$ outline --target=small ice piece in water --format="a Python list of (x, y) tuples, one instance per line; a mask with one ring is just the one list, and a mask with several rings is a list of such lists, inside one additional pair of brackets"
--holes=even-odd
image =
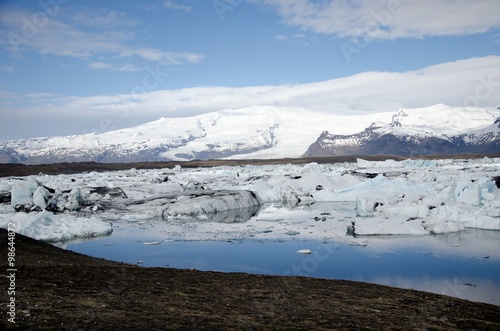
[(145, 242), (142, 244), (147, 245), (158, 245), (162, 243), (159, 241), (147, 241), (149, 242)]
[(309, 249), (300, 249), (302, 250), (298, 250), (297, 253), (300, 254), (310, 254), (313, 252)]

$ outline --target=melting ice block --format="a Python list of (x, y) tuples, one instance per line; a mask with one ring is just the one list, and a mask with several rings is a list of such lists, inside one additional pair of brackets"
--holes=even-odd
[[(166, 220), (170, 217), (178, 217), (187, 216), (196, 217), (201, 220), (219, 221), (220, 222), (228, 220), (228, 215), (232, 218), (237, 221), (244, 217), (243, 222), (255, 214), (254, 208), (260, 206), (263, 202), (255, 192), (243, 190), (232, 191), (230, 190), (221, 190), (219, 191), (206, 191), (186, 192), (168, 205), (161, 215)], [(246, 215), (250, 209), (252, 215)], [(239, 209), (244, 212), (238, 214)]]
[[(9, 222), (15, 222), (15, 226), (16, 232), (38, 240), (51, 241), (58, 241), (69, 240), (78, 237), (92, 237), (111, 234), (113, 228), (109, 222), (105, 222), (96, 218), (87, 218), (75, 217), (71, 215), (55, 215), (47, 211), (43, 211), (39, 213), (19, 213), (11, 218), (0, 219), (0, 223)], [(1, 224), (3, 228), (5, 224)]]
[(17, 182), (13, 185), (11, 193), (11, 205), (14, 207), (20, 205), (32, 204), (33, 194), (40, 185), (38, 181), (31, 177), (29, 177), (23, 181)]

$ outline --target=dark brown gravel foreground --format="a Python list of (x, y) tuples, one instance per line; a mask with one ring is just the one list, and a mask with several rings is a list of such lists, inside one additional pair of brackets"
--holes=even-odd
[(6, 230), (0, 230), (2, 293), (0, 329), (31, 330), (270, 330), (500, 330), (500, 306), (478, 303), (435, 294), (357, 282), (295, 277), (284, 277), (161, 268), (147, 268), (99, 259), (68, 251), (16, 234), (15, 239), (15, 291), (16, 313), (15, 324), (8, 322), (7, 307), (10, 297), (7, 292), (9, 288), (7, 258), (8, 243)]

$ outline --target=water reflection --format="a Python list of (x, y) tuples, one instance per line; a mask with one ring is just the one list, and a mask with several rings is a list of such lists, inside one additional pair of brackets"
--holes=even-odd
[[(67, 248), (79, 252), (99, 257), (136, 264), (140, 261), (145, 267), (157, 267), (192, 268), (202, 270), (278, 275), (295, 275), (333, 279), (353, 280), (426, 291), (500, 305), (500, 232), (473, 230), (467, 230), (459, 235), (450, 235), (417, 237), (371, 238), (352, 244), (329, 242), (293, 240), (285, 241), (256, 241), (170, 242), (164, 241), (154, 246), (144, 245), (145, 241), (152, 239), (139, 236), (133, 238), (128, 234), (122, 237), (119, 231), (110, 238), (100, 238), (91, 241), (67, 244)], [(298, 250), (307, 248), (312, 251), (310, 255), (297, 254)]]
[(252, 218), (258, 216), (259, 212), (263, 205), (257, 205), (252, 207), (224, 210), (216, 212), (206, 213), (202, 213), (192, 216), (187, 217), (183, 216), (179, 218), (172, 216), (164, 217), (169, 221), (194, 222), (203, 222), (226, 223), (243, 223), (248, 221)]
[[(378, 236), (354, 238), (345, 234), (346, 225), (355, 215), (354, 203), (345, 202), (306, 205), (291, 209), (283, 206), (269, 205), (204, 215), (200, 218), (162, 221), (154, 220), (135, 222), (117, 222), (110, 237), (67, 243), (65, 248), (98, 257), (135, 264), (140, 261), (142, 266), (153, 267), (192, 268), (202, 270), (279, 275), (291, 275), (360, 281), (426, 291), (500, 305), (500, 231), (469, 229), (460, 232), (437, 235), (413, 236)], [(301, 236), (269, 240), (265, 236), (285, 232), (293, 227)], [(201, 241), (169, 241), (192, 232), (197, 239), (199, 233), (204, 233)], [(326, 240), (304, 239), (308, 233), (321, 233)], [(235, 237), (219, 238), (221, 232), (234, 233)], [(296, 253), (302, 249), (311, 249), (311, 254), (305, 255)], [(159, 245), (143, 245), (148, 241), (156, 241)]]
[(477, 229), (466, 229), (466, 230), (458, 232), (449, 233), (440, 235), (435, 235), (434, 237), (445, 245), (451, 247), (459, 247), (475, 249), (477, 250), (478, 247), (489, 247), (493, 249), (498, 248), (497, 252), (496, 257), (500, 257), (500, 231), (492, 231)]

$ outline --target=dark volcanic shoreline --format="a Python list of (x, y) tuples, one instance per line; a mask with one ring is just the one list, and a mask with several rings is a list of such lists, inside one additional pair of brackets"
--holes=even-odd
[(35, 165), (13, 164), (0, 164), (0, 177), (37, 175), (41, 173), (49, 175), (77, 173), (95, 171), (99, 172), (108, 171), (127, 170), (132, 168), (141, 169), (149, 169), (172, 168), (177, 165), (181, 165), (184, 168), (211, 167), (220, 166), (264, 165), (295, 164), (304, 164), (313, 162), (322, 163), (333, 163), (354, 162), (359, 158), (372, 161), (381, 161), (389, 159), (397, 160), (416, 159), (427, 159), (431, 160), (446, 159), (474, 159), (486, 157), (492, 158), (496, 158), (500, 157), (500, 153), (493, 154), (455, 155), (409, 156), (381, 155), (357, 155), (325, 157), (290, 158), (276, 159), (255, 159), (233, 160), (219, 159), (203, 160), (181, 161), (157, 162), (112, 163), (83, 162), (71, 163), (60, 163)]
[[(500, 330), (500, 307), (429, 293), (358, 282), (297, 277), (270, 276), (162, 268), (147, 268), (104, 260), (68, 251), (16, 234), (15, 239), (17, 272), (15, 276), (16, 324), (9, 323), (6, 304), (1, 305), (1, 329), (36, 330), (108, 330), (120, 328), (126, 330), (354, 330)], [(2, 273), (5, 280), (7, 271), (7, 231), (0, 228), (0, 245), (2, 249)], [(7, 291), (3, 290), (2, 301), (8, 303)]]

